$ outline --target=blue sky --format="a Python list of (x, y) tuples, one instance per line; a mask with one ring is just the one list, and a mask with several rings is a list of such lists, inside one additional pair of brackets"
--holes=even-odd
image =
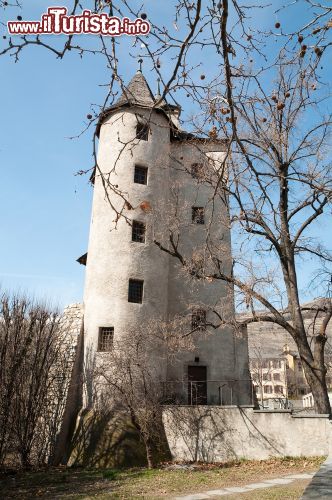
[[(87, 55), (82, 59), (73, 53), (60, 62), (53, 54), (35, 47), (29, 47), (21, 56), (16, 65), (11, 57), (0, 57), (1, 91), (0, 103), (2, 116), (1, 123), (0, 156), (1, 179), (0, 194), (1, 198), (0, 223), (2, 235), (2, 244), (0, 248), (0, 283), (2, 288), (29, 292), (39, 298), (45, 298), (62, 307), (66, 304), (82, 300), (85, 268), (75, 260), (87, 250), (92, 194), (92, 189), (88, 182), (88, 176), (76, 176), (76, 171), (92, 167), (92, 132), (88, 132), (79, 139), (67, 139), (81, 132), (84, 127), (91, 103), (102, 103), (106, 89), (99, 87), (110, 79), (103, 59)], [(38, 19), (50, 4), (40, 0), (31, 7), (23, 8), (22, 16), (26, 19)], [(136, 71), (137, 62), (127, 58), (124, 69), (128, 78)], [(65, 5), (69, 2), (60, 2)]]
[[(87, 177), (75, 176), (76, 171), (92, 167), (92, 134), (90, 130), (79, 139), (67, 139), (81, 132), (91, 103), (102, 103), (105, 92), (103, 85), (110, 79), (103, 59), (88, 54), (81, 60), (77, 54), (71, 53), (62, 61), (57, 60), (53, 54), (35, 47), (29, 47), (22, 54), (17, 64), (8, 56), (0, 58), (1, 90), (0, 98), (1, 122), (0, 157), (1, 179), (0, 192), (1, 200), (0, 223), (2, 238), (0, 249), (0, 281), (2, 288), (26, 291), (40, 297), (49, 299), (62, 307), (66, 304), (82, 300), (85, 268), (76, 262), (76, 258), (85, 252), (87, 248), (92, 192)], [(161, 22), (172, 30), (170, 5), (174, 2), (150, 1), (145, 2), (143, 9), (150, 14), (155, 22)], [(121, 73), (127, 82), (137, 68), (136, 60), (128, 57), (128, 39), (120, 40)], [(32, 6), (24, 6), (22, 14), (25, 19), (38, 19), (49, 5), (45, 0), (34, 1)], [(166, 75), (171, 63), (166, 60), (163, 67)], [(204, 71), (214, 73), (206, 62)], [(310, 266), (303, 269), (307, 275), (310, 271)], [(317, 234), (326, 230), (321, 226)], [(155, 82), (150, 82), (155, 91)], [(59, 2), (63, 6), (69, 2)]]

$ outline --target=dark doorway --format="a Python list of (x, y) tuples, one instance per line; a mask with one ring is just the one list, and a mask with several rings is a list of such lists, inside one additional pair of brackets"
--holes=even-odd
[(207, 370), (206, 366), (188, 366), (188, 405), (207, 405)]

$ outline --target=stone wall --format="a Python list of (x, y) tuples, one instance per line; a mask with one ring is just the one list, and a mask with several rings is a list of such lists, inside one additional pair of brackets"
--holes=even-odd
[(63, 393), (64, 391), (64, 405), (61, 416), (61, 426), (59, 427), (55, 446), (51, 457), (53, 466), (61, 463), (66, 464), (70, 452), (69, 448), (71, 436), (74, 430), (77, 416), (82, 404), (82, 385), (83, 355), (83, 304), (76, 303), (70, 305), (65, 308), (61, 320), (61, 330), (66, 333), (67, 342), (63, 345), (64, 353), (67, 357), (68, 361), (66, 368), (66, 373), (63, 374), (64, 378)]
[(261, 411), (255, 410), (251, 407), (210, 407), (204, 406), (190, 407), (186, 406), (174, 407), (169, 407), (164, 408), (163, 419), (167, 438), (173, 460), (185, 461), (225, 462), (241, 458), (259, 460), (267, 459), (271, 457), (294, 456), (326, 456), (329, 452), (329, 443), (331, 439), (331, 424), (327, 415), (314, 415), (292, 414), (289, 410), (271, 411)]

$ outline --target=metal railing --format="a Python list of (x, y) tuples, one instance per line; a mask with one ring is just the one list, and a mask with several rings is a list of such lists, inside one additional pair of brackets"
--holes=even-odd
[(250, 379), (245, 379), (241, 380), (192, 380), (170, 381), (163, 382), (163, 400), (164, 404), (177, 405), (215, 405), (222, 406), (245, 405), (256, 405), (257, 401), (252, 382)]

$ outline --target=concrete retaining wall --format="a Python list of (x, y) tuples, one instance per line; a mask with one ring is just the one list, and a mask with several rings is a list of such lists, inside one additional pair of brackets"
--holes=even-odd
[(163, 417), (167, 439), (174, 460), (185, 461), (223, 462), (241, 458), (258, 460), (281, 456), (326, 456), (329, 452), (329, 442), (331, 434), (331, 425), (328, 415), (293, 415), (289, 410), (271, 411), (258, 411), (250, 407), (210, 407), (204, 406), (190, 407), (186, 406), (176, 407), (168, 407), (164, 408)]

